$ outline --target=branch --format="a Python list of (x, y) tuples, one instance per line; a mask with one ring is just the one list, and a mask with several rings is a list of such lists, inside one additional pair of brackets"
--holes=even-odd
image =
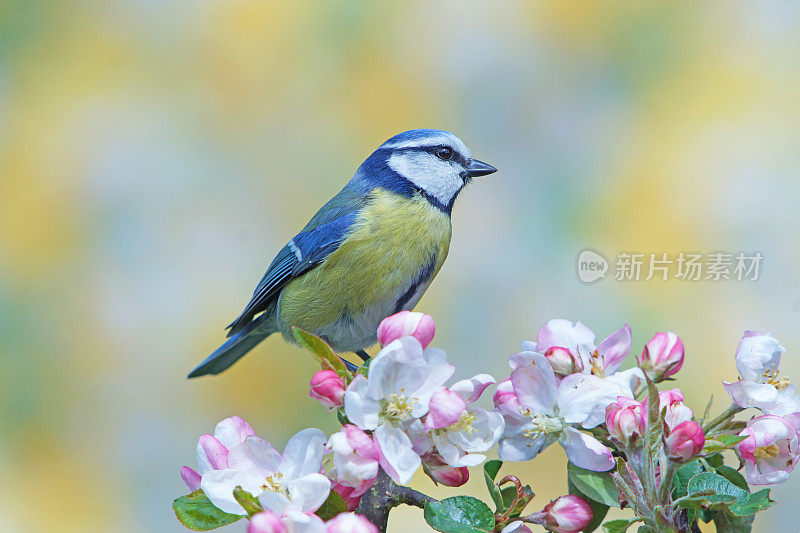
[(356, 512), (363, 515), (378, 528), (381, 533), (385, 533), (387, 528), (389, 513), (391, 509), (399, 505), (404, 504), (424, 508), (426, 503), (436, 501), (436, 500), (411, 488), (397, 485), (383, 470), (379, 469), (378, 477), (374, 485), (362, 496)]

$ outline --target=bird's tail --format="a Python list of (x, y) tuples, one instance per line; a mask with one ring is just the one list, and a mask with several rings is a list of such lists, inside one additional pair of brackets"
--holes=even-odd
[(209, 374), (218, 374), (231, 366), (272, 333), (276, 332), (277, 328), (274, 324), (274, 317), (265, 312), (233, 335), (190, 373), (187, 378), (193, 378)]

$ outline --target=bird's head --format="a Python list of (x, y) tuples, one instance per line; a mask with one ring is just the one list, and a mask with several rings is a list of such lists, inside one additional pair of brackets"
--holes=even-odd
[(473, 158), (470, 151), (458, 137), (446, 131), (430, 129), (418, 129), (407, 131), (390, 138), (379, 147), (363, 164), (361, 170), (366, 173), (379, 185), (401, 192), (411, 190), (421, 191), (430, 201), (447, 211), (451, 208), (456, 197), (463, 187), (473, 178), (487, 175), (498, 171), (495, 167)]

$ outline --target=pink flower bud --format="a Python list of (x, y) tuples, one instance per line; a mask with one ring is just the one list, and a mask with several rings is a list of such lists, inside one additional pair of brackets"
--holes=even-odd
[(377, 527), (367, 520), (364, 516), (353, 513), (340, 513), (326, 523), (326, 533), (378, 533)]
[(616, 402), (608, 405), (606, 409), (606, 423), (609, 433), (613, 437), (624, 446), (628, 447), (640, 443), (646, 431), (647, 425), (647, 412), (645, 407), (640, 403), (630, 398), (624, 397), (618, 397)]
[(656, 380), (662, 380), (677, 373), (682, 366), (684, 359), (684, 346), (681, 339), (674, 333), (670, 332), (659, 332), (645, 345), (641, 357), (637, 359), (639, 366), (644, 370), (652, 372)]
[(456, 393), (451, 391), (444, 386), (432, 394), (429, 404), (429, 410), (425, 420), (424, 427), (426, 431), (443, 428), (449, 426), (458, 422), (462, 414), (466, 408), (466, 404), (463, 398)]
[(379, 455), (378, 448), (371, 437), (355, 425), (347, 424), (340, 431), (330, 436), (326, 448), (333, 453), (333, 459), (336, 475), (336, 482), (359, 490), (352, 495), (359, 496), (373, 485), (378, 473), (379, 461)]
[(670, 460), (680, 463), (685, 463), (699, 454), (705, 443), (705, 436), (701, 427), (695, 421), (686, 421), (677, 425), (666, 437), (664, 441), (666, 452)]
[(342, 406), (345, 392), (345, 388), (344, 383), (340, 376), (333, 370), (320, 370), (315, 373), (310, 382), (310, 387), (309, 396), (317, 400), (325, 406), (331, 408), (338, 408)]
[(498, 383), (496, 390), (493, 396), (493, 401), (496, 408), (502, 413), (512, 414), (516, 415), (519, 411), (520, 406), (519, 401), (510, 378), (506, 378), (506, 379)]
[(181, 477), (184, 482), (187, 486), (190, 492), (194, 492), (200, 488), (201, 478), (200, 474), (193, 469), (187, 466), (183, 466), (181, 469)]
[(549, 348), (545, 351), (544, 355), (552, 367), (554, 372), (557, 376), (562, 377), (574, 373), (583, 371), (583, 364), (580, 358), (575, 355), (568, 349), (563, 347), (554, 346)]
[(546, 513), (546, 528), (551, 531), (558, 533), (576, 533), (582, 531), (591, 521), (593, 517), (593, 513), (588, 503), (582, 498), (572, 495), (567, 495), (550, 502), (544, 509), (544, 513)]
[(267, 510), (256, 514), (251, 517), (247, 529), (247, 533), (287, 533), (288, 531), (278, 515), (270, 510)]
[(412, 336), (418, 340), (424, 349), (427, 347), (435, 336), (435, 324), (433, 318), (429, 315), (420, 312), (402, 311), (384, 319), (380, 324), (377, 332), (378, 340), (381, 346), (386, 346), (396, 339), (406, 336)]
[(469, 478), (469, 472), (467, 467), (460, 467), (456, 468), (448, 465), (446, 463), (439, 453), (435, 451), (431, 451), (426, 453), (422, 458), (423, 470), (436, 484), (440, 484), (451, 487), (457, 487), (465, 484)]
[[(660, 411), (666, 408), (665, 422), (669, 430), (671, 430), (681, 423), (693, 419), (693, 411), (683, 403), (684, 395), (680, 389), (675, 389), (659, 391), (659, 409)], [(648, 398), (645, 397), (643, 404), (647, 411), (648, 406)]]

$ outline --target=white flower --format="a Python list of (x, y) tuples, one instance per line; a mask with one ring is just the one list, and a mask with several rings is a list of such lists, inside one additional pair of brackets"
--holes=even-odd
[[(573, 323), (564, 319), (553, 319), (539, 330), (536, 342), (522, 341), (521, 346), (523, 351), (519, 354), (515, 354), (508, 360), (513, 369), (517, 365), (526, 363), (534, 352), (551, 356), (547, 359), (551, 365), (556, 364), (558, 370), (563, 370), (558, 363), (560, 359), (557, 355), (562, 354), (574, 355), (580, 362), (574, 366), (582, 373), (599, 377), (614, 383), (628, 391), (627, 396), (631, 396), (638, 385), (644, 382), (643, 372), (636, 367), (620, 372), (619, 368), (630, 352), (632, 341), (630, 326), (626, 324), (603, 340), (599, 345), (595, 345), (596, 339), (594, 332), (580, 322)], [(565, 349), (563, 353), (556, 349)]]
[[(455, 467), (477, 466), (486, 460), (486, 456), (481, 454), (495, 445), (503, 434), (504, 422), (502, 415), (497, 412), (489, 412), (472, 404), (479, 399), (483, 391), (496, 380), (485, 374), (480, 374), (468, 380), (462, 380), (452, 385), (449, 389), (444, 387), (434, 394), (430, 403), (430, 408), (424, 427), (433, 446), (448, 466)], [(419, 445), (415, 441), (415, 448), (419, 452)], [(441, 423), (430, 423), (432, 419)]]
[(736, 363), (741, 379), (733, 383), (723, 382), (724, 387), (731, 397), (734, 403), (743, 408), (754, 407), (768, 414), (787, 415), (800, 411), (800, 399), (794, 386), (789, 383), (788, 379), (779, 376), (778, 366), (780, 362), (781, 355), (785, 350), (771, 334), (759, 334), (755, 332), (747, 331), (740, 342), (736, 355)]
[(420, 456), (415, 452), (407, 432), (410, 426), (426, 414), (431, 396), (453, 375), (454, 367), (446, 362), (446, 353), (438, 349), (430, 348), (424, 350), (416, 337), (406, 336), (393, 341), (382, 349), (370, 364), (368, 379), (358, 375), (348, 387), (345, 394), (345, 411), (349, 420), (361, 429), (373, 431), (379, 450), (381, 466), (397, 483), (406, 484), (421, 464)]
[(282, 456), (269, 443), (256, 436), (248, 436), (243, 443), (229, 451), (227, 469), (210, 471), (203, 476), (201, 486), (206, 495), (216, 507), (226, 512), (236, 514), (247, 514), (232, 495), (237, 485), (258, 498), (265, 510), (270, 510), (279, 515), (292, 511), (310, 513), (318, 509), (327, 498), (330, 490), (330, 480), (320, 473), (326, 437), (320, 430), (311, 428), (299, 432), (288, 441)]
[(748, 437), (735, 446), (745, 465), (746, 475), (749, 483), (759, 485), (776, 484), (786, 481), (790, 473), (794, 469), (800, 455), (800, 446), (796, 429), (791, 422), (781, 417), (772, 415), (765, 415), (749, 420), (746, 428), (738, 435)]
[(511, 382), (520, 407), (516, 413), (507, 407), (514, 404), (506, 398), (502, 410), (506, 423), (505, 433), (500, 443), (499, 455), (502, 460), (523, 461), (531, 459), (547, 446), (557, 441), (563, 446), (571, 462), (580, 467), (597, 471), (609, 470), (614, 465), (610, 450), (596, 439), (575, 429), (574, 424), (590, 430), (604, 421), (606, 407), (620, 396), (630, 397), (629, 391), (615, 383), (595, 376), (577, 373), (567, 376), (559, 382), (546, 358), (542, 354), (534, 353), (527, 364), (517, 366), (511, 375)]

